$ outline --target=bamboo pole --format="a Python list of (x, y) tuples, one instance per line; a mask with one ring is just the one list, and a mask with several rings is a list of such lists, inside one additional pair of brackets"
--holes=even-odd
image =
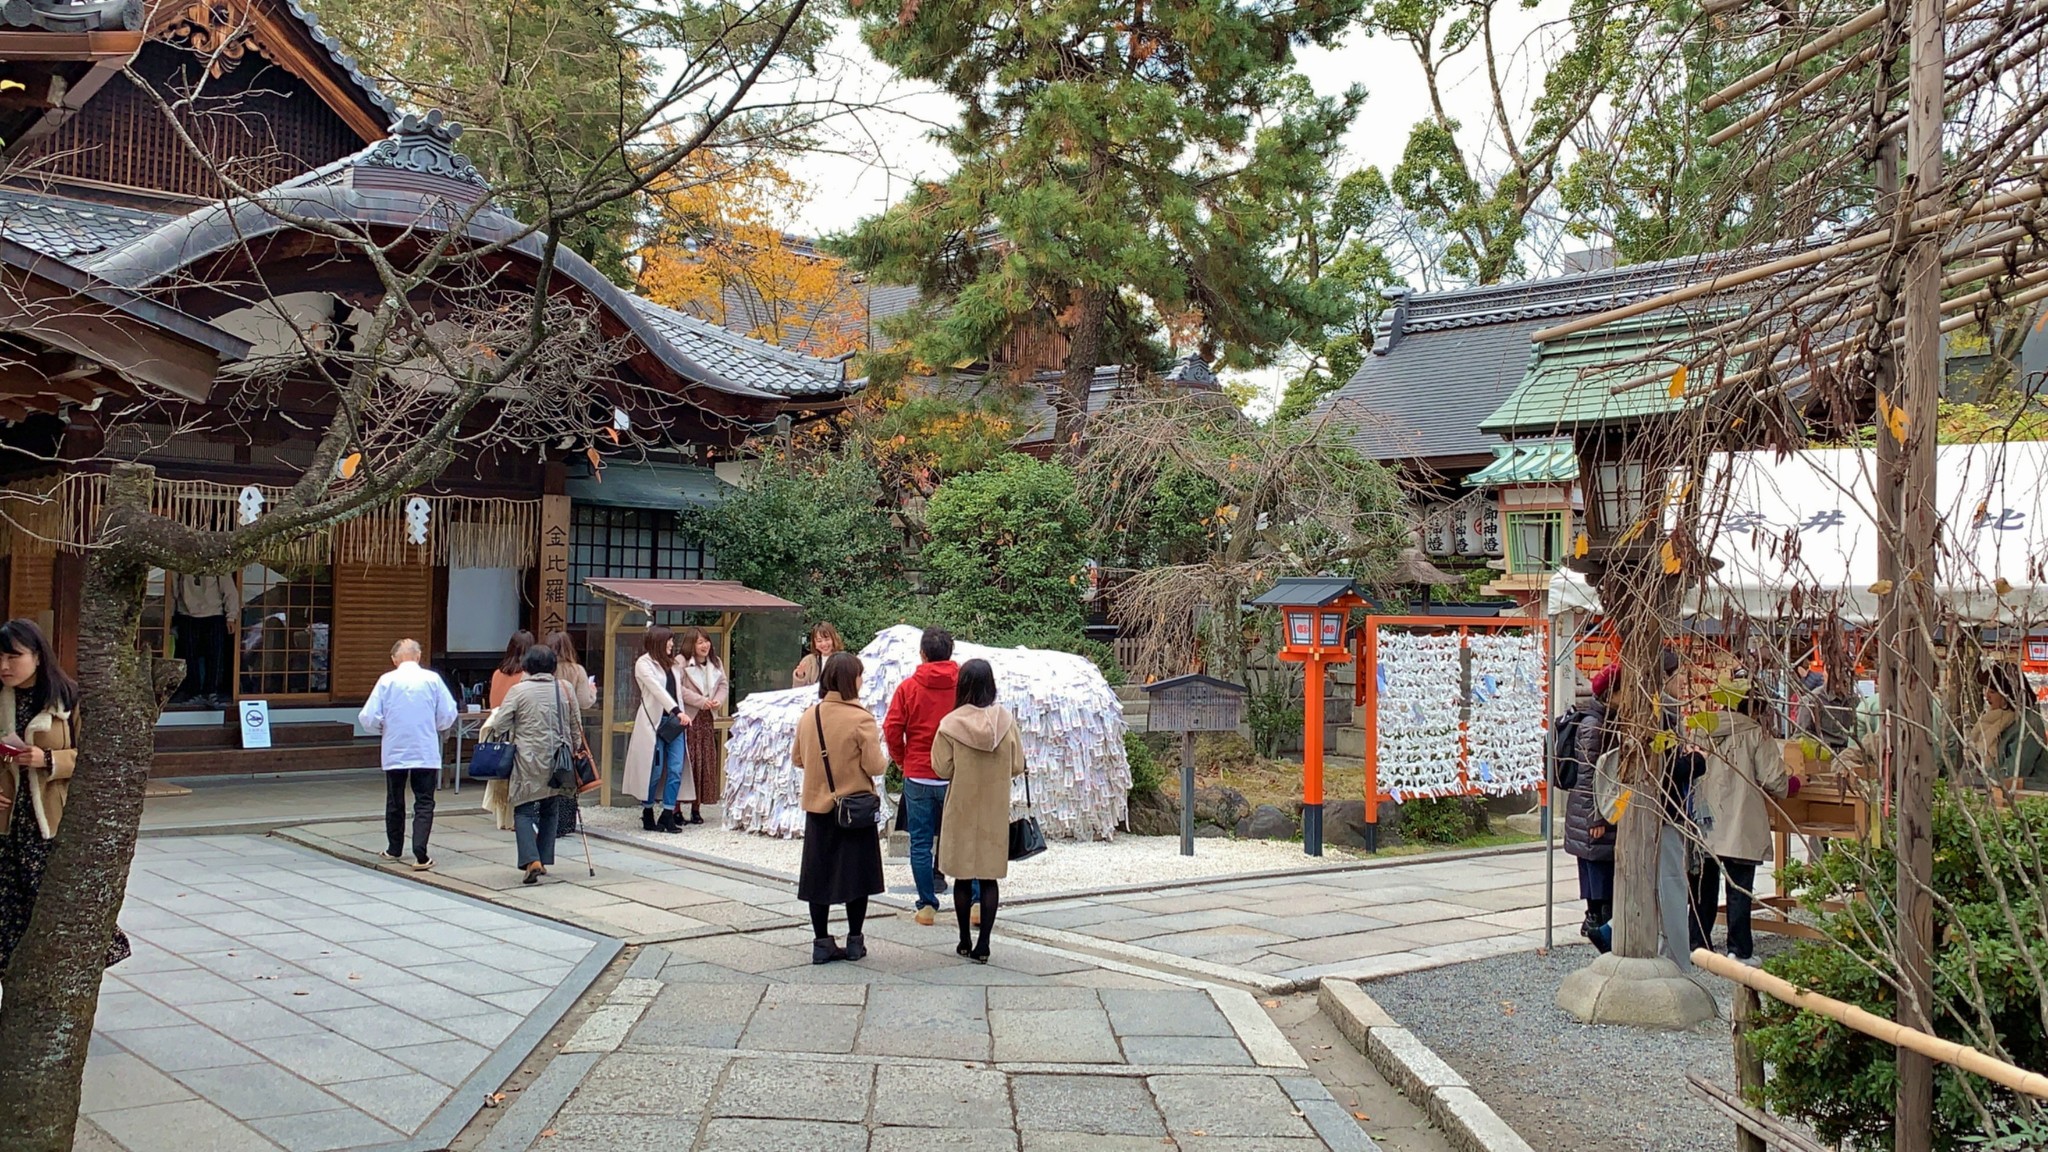
[(1707, 949), (1693, 951), (1692, 961), (1701, 968), (1797, 1008), (1831, 1019), (1857, 1032), (1963, 1070), (2014, 1091), (2037, 1098), (2048, 1099), (2048, 1076), (2013, 1065), (1970, 1047), (1913, 1029), (1839, 1000), (1801, 988), (1781, 978)]
[[(1837, 258), (1881, 248), (1894, 242), (1893, 231), (1885, 228), (1849, 240), (1811, 249), (1690, 284), (1653, 298), (1573, 320), (1535, 333), (1530, 340), (1539, 344), (1584, 332), (1613, 322), (1657, 311), (1722, 291), (1740, 287)], [(1972, 222), (1991, 213), (2041, 199), (2048, 191), (2048, 178), (2042, 178), (2026, 188), (2004, 193), (1967, 208), (1957, 208), (1919, 218), (1906, 227), (1909, 235), (1920, 236), (1954, 224)]]
[(1867, 10), (1836, 28), (1808, 42), (1798, 50), (1787, 56), (1781, 57), (1707, 97), (1702, 104), (1702, 111), (1711, 112), (1835, 46), (1883, 22), (1887, 11), (1886, 6), (1881, 4)]

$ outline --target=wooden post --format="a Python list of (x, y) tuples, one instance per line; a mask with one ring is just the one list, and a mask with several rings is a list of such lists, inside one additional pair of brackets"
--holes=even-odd
[(535, 628), (535, 636), (543, 641), (550, 633), (566, 629), (570, 562), (570, 521), (571, 499), (565, 495), (543, 495), (541, 499), (541, 519), (538, 555), (538, 577)]
[[(1754, 1019), (1760, 1007), (1758, 992), (1745, 985), (1738, 985), (1735, 990), (1732, 1033), (1737, 1086), (1745, 1102), (1753, 1102), (1755, 1093), (1760, 1092), (1764, 1084), (1763, 1061), (1749, 1042), (1749, 1035), (1755, 1026)], [(1745, 1127), (1737, 1125), (1737, 1152), (1766, 1152), (1766, 1144), (1763, 1138)]]
[(1365, 840), (1367, 852), (1376, 854), (1378, 837), (1378, 806), (1380, 795), (1377, 781), (1378, 757), (1378, 625), (1373, 617), (1367, 616), (1361, 626), (1364, 636), (1361, 642), (1360, 657), (1356, 672), (1363, 696), (1362, 704), (1365, 721), (1365, 736), (1363, 752), (1364, 769)]
[(1195, 732), (1183, 731), (1181, 738), (1181, 856), (1194, 856), (1195, 758)]
[[(601, 677), (602, 734), (599, 754), (601, 785), (600, 806), (608, 808), (612, 805), (616, 702), (621, 686), (615, 683), (612, 671), (619, 663), (617, 651), (618, 631), (627, 613), (626, 607), (605, 600), (604, 649), (607, 666)], [(625, 667), (632, 668), (629, 660)]]
[[(1900, 302), (1904, 320), (1903, 369), (1889, 424), (1905, 423), (1897, 490), (1901, 525), (1896, 537), (1896, 633), (1890, 638), (1900, 655), (1891, 748), (1898, 775), (1897, 894), (1900, 1025), (1932, 1034), (1931, 972), (1933, 932), (1931, 815), (1936, 764), (1932, 729), (1936, 663), (1930, 642), (1938, 526), (1935, 471), (1937, 410), (1942, 369), (1940, 236), (1915, 229), (1908, 249)], [(1942, 127), (1945, 53), (1942, 0), (1909, 0), (1909, 72), (1905, 188), (1914, 199), (1907, 216), (1917, 219), (1938, 213), (1943, 205)], [(1930, 1152), (1932, 1147), (1933, 1063), (1927, 1056), (1898, 1047), (1894, 1152)]]

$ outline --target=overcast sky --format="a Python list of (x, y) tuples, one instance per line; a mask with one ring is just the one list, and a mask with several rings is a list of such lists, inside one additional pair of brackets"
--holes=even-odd
[[(954, 122), (958, 105), (928, 87), (901, 80), (871, 56), (850, 21), (840, 21), (822, 77), (806, 86), (807, 94), (835, 97), (850, 104), (878, 106), (834, 120), (827, 149), (798, 157), (789, 168), (811, 191), (809, 202), (793, 206), (784, 227), (814, 237), (843, 230), (899, 199), (920, 179), (942, 178), (948, 171), (948, 156), (927, 137), (931, 125)], [(1364, 83), (1369, 96), (1346, 141), (1349, 167), (1376, 166), (1389, 171), (1399, 160), (1411, 126), (1428, 112), (1427, 94), (1419, 64), (1406, 44), (1355, 32), (1335, 49), (1302, 52), (1299, 64), (1319, 93), (1335, 94), (1351, 83)], [(1527, 121), (1518, 109), (1541, 78), (1538, 63), (1566, 7), (1564, 0), (1543, 0), (1534, 10), (1506, 4), (1496, 9), (1496, 40), (1507, 59), (1510, 114)], [(1447, 71), (1446, 109), (1460, 121), (1468, 153), (1484, 155), (1493, 115), (1476, 48), (1454, 61)], [(1276, 403), (1284, 370), (1242, 374), (1267, 397), (1256, 409)]]

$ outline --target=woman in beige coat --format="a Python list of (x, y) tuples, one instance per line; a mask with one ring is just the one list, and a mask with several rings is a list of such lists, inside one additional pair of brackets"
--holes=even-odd
[[(958, 672), (954, 710), (941, 720), (933, 742), (932, 767), (939, 778), (948, 781), (938, 848), (939, 870), (954, 879), (954, 904), (960, 937), (956, 952), (979, 963), (988, 962), (989, 937), (999, 906), (998, 882), (1007, 874), (1012, 779), (1026, 770), (1016, 719), (997, 703), (997, 688), (990, 663), (977, 658), (961, 665)], [(980, 891), (979, 939), (970, 942), (970, 896), (977, 880)]]
[[(683, 826), (680, 803), (697, 799), (687, 766), (686, 730), (694, 711), (682, 702), (683, 662), (677, 653), (673, 631), (657, 624), (643, 635), (643, 652), (634, 664), (634, 678), (638, 701), (626, 755), (623, 789), (643, 802), (642, 830), (678, 833)], [(662, 740), (659, 732), (664, 716), (674, 716), (681, 726), (670, 739)]]
[(1769, 856), (1771, 842), (1770, 797), (1784, 798), (1789, 788), (1783, 745), (1766, 731), (1758, 718), (1767, 704), (1744, 678), (1724, 682), (1713, 693), (1716, 702), (1728, 710), (1705, 713), (1699, 722), (1706, 769), (1695, 787), (1701, 801), (1693, 806), (1707, 849), (1693, 900), (1694, 930), (1700, 943), (1710, 946), (1714, 916), (1720, 904), (1722, 874), (1727, 876), (1727, 945), (1729, 954), (1745, 963), (1753, 961), (1752, 905), (1757, 866)]
[[(79, 689), (58, 663), (47, 637), (33, 621), (23, 618), (0, 624), (0, 734), (8, 738), (9, 748), (0, 749), (0, 977), (4, 977), (13, 952), (25, 935), (68, 797), (76, 757), (74, 719)], [(116, 927), (106, 954), (106, 965), (117, 964), (132, 954), (128, 937)]]
[(557, 658), (549, 647), (535, 644), (521, 661), (525, 679), (512, 686), (483, 726), (480, 738), (510, 740), (516, 747), (515, 765), (508, 783), (508, 802), (513, 806), (519, 868), (525, 874), (523, 884), (536, 884), (553, 862), (560, 798), (575, 796), (575, 778), (558, 764), (558, 751), (575, 747), (580, 737), (572, 688), (556, 678)]
[[(792, 762), (802, 771), (801, 805), (806, 817), (797, 896), (808, 905), (814, 931), (813, 964), (862, 959), (866, 955), (863, 928), (869, 898), (885, 890), (877, 822), (848, 828), (839, 827), (835, 810), (838, 799), (873, 792), (887, 768), (874, 716), (858, 701), (863, 663), (851, 653), (839, 652), (826, 659), (819, 683), (820, 702), (802, 715), (797, 726)], [(846, 947), (839, 947), (828, 931), (831, 905), (845, 904), (849, 931)]]

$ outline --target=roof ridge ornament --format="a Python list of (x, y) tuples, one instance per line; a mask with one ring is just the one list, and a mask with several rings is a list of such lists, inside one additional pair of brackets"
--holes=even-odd
[(393, 126), (391, 135), (373, 145), (362, 154), (357, 163), (359, 168), (382, 169), (440, 178), (468, 185), (479, 191), (488, 191), (488, 183), (468, 158), (456, 150), (455, 144), (464, 130), (461, 124), (445, 120), (442, 110), (434, 109), (424, 114), (407, 113)]

